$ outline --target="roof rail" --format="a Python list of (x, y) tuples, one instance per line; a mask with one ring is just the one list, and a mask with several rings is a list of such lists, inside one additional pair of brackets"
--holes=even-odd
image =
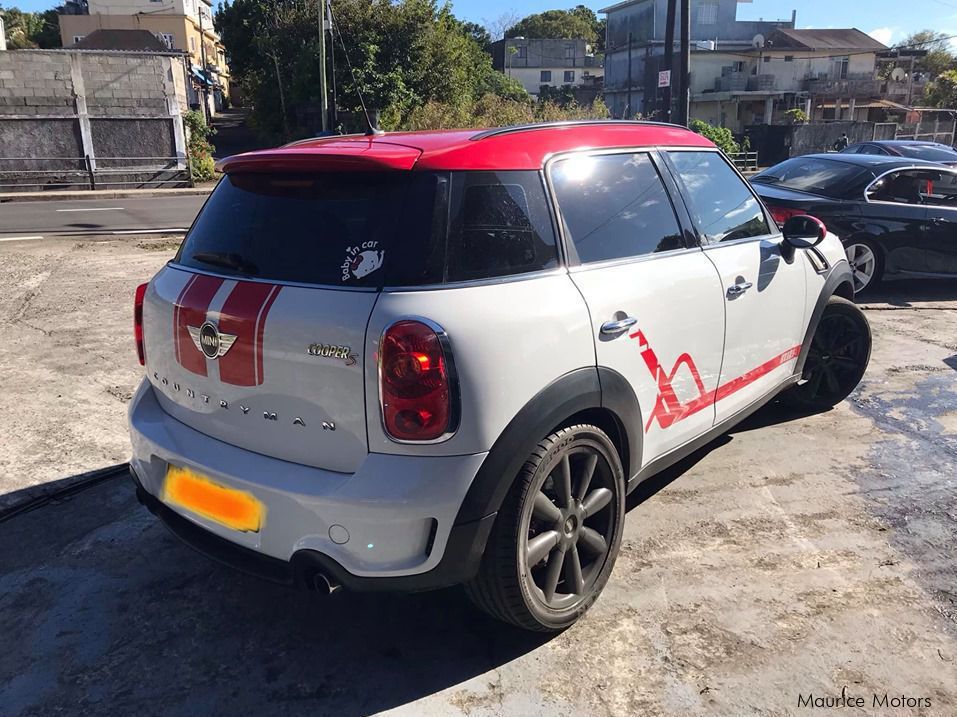
[(501, 135), (543, 129), (582, 126), (622, 125), (631, 126), (655, 126), (688, 129), (682, 125), (669, 123), (639, 120), (572, 120), (536, 123), (489, 129), (478, 133), (469, 138), (471, 142)]

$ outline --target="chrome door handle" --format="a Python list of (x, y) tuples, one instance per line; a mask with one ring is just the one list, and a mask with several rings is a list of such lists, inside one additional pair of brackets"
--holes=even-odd
[(740, 282), (728, 287), (727, 292), (728, 297), (735, 297), (741, 295), (754, 285), (750, 282)]
[(613, 335), (621, 333), (637, 323), (637, 319), (632, 317), (627, 317), (622, 320), (608, 321), (602, 324), (601, 329), (601, 333), (607, 335)]

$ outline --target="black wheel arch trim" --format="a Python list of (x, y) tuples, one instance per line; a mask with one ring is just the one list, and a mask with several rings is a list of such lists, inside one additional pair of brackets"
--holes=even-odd
[(480, 519), (498, 510), (527, 457), (539, 441), (572, 417), (590, 410), (604, 410), (611, 414), (617, 425), (626, 478), (637, 471), (641, 460), (641, 413), (634, 391), (626, 379), (618, 373), (605, 367), (587, 367), (571, 371), (551, 382), (530, 400), (508, 424), (494, 444), (476, 476), (460, 508), (455, 525)]
[(810, 318), (802, 344), (800, 354), (795, 369), (795, 374), (802, 375), (811, 343), (824, 310), (830, 298), (836, 294), (845, 298), (853, 299), (853, 277), (848, 262), (844, 258), (835, 264), (827, 277), (818, 297)]

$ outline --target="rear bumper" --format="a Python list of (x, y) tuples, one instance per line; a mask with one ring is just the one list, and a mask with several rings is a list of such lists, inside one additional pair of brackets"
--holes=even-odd
[[(129, 413), (133, 451), (131, 467), (140, 500), (179, 537), (210, 557), (263, 577), (290, 584), (301, 569), (321, 569), (352, 589), (422, 590), (462, 582), (475, 574), (494, 515), (456, 526), (454, 522), (462, 501), (487, 454), (447, 457), (425, 457), (370, 454), (354, 474), (337, 473), (272, 458), (227, 444), (205, 435), (172, 418), (161, 409), (148, 382), (143, 382), (132, 400)], [(236, 531), (183, 508), (165, 504), (161, 499), (167, 466), (171, 464), (197, 470), (219, 484), (252, 493), (265, 505), (266, 517), (259, 533)]]

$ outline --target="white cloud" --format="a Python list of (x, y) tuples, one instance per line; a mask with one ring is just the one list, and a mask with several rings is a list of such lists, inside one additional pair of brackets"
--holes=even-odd
[(896, 28), (886, 27), (881, 27), (873, 30), (868, 33), (871, 37), (885, 45), (890, 46), (893, 37), (896, 31)]

